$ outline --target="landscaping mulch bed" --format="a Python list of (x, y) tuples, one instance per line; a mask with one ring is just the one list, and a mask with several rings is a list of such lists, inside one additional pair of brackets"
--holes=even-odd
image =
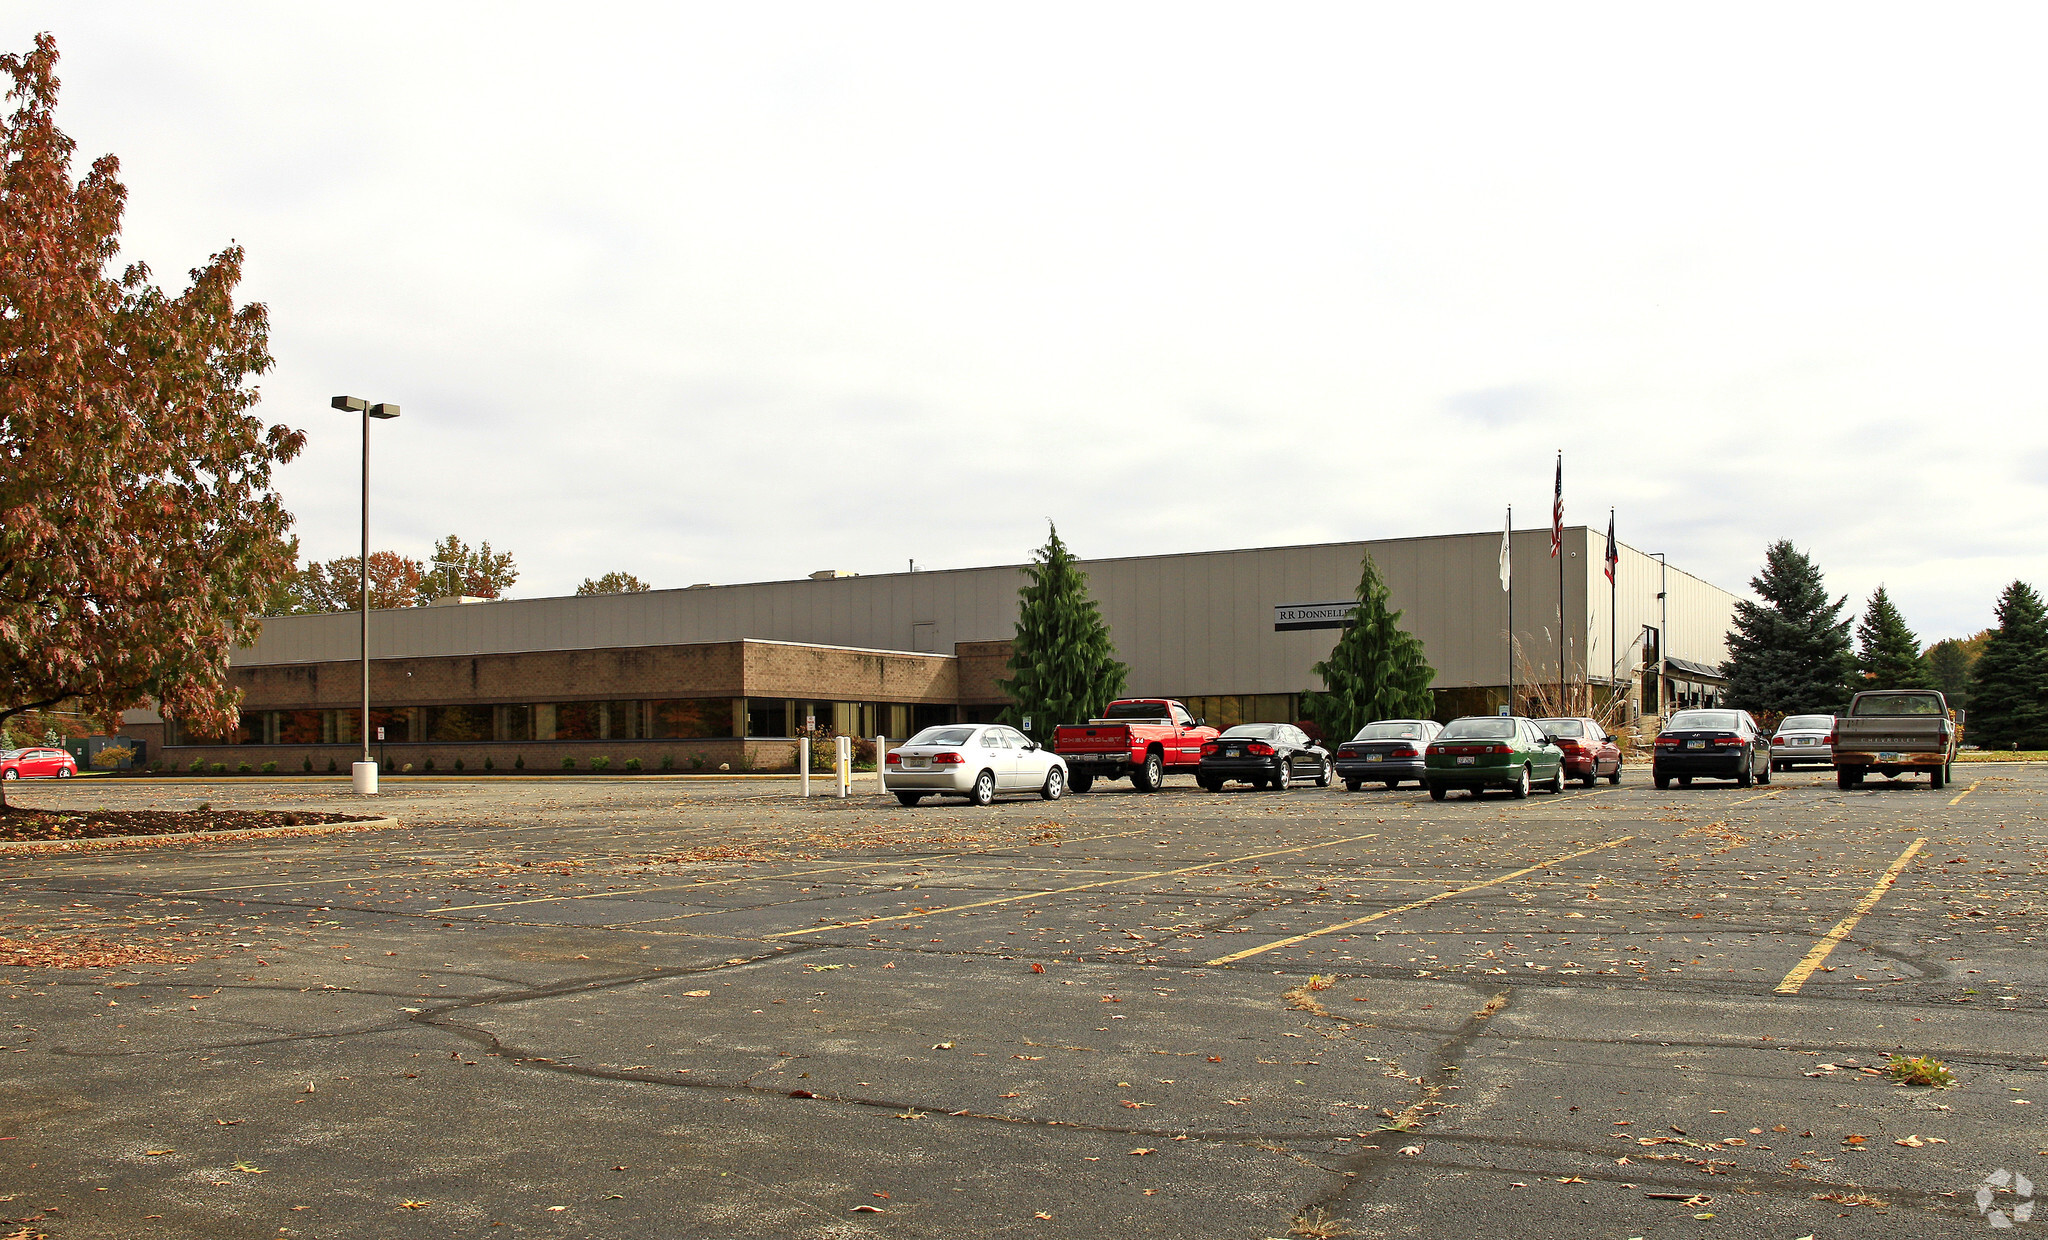
[(89, 840), (126, 837), (248, 831), (254, 829), (317, 826), (376, 821), (375, 816), (309, 811), (236, 810), (204, 808), (182, 811), (157, 810), (45, 811), (11, 807), (0, 813), (0, 842)]

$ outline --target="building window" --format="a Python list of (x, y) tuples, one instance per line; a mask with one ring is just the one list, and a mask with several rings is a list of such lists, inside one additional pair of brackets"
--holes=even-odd
[(698, 738), (729, 737), (733, 735), (732, 699), (675, 699), (650, 702), (650, 738)]
[(439, 742), (470, 742), (492, 739), (495, 734), (494, 708), (486, 706), (439, 706), (424, 708), (424, 739)]
[(787, 702), (780, 699), (751, 699), (747, 700), (747, 716), (745, 734), (751, 737), (786, 737), (794, 734), (789, 729), (789, 711)]

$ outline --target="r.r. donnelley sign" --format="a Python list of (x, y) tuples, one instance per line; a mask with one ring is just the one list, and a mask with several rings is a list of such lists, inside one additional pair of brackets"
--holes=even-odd
[(1358, 606), (1356, 599), (1338, 602), (1283, 604), (1275, 606), (1275, 631), (1291, 631), (1317, 629), (1339, 629), (1347, 627), (1346, 615)]

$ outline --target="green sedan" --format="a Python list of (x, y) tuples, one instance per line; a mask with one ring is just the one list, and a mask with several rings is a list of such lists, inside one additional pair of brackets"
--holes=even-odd
[(1515, 798), (1527, 797), (1534, 785), (1556, 794), (1564, 790), (1564, 753), (1530, 719), (1504, 716), (1469, 716), (1453, 720), (1426, 749), (1424, 778), (1433, 800), (1443, 801), (1451, 788), (1468, 788), (1476, 799), (1489, 787), (1506, 788)]

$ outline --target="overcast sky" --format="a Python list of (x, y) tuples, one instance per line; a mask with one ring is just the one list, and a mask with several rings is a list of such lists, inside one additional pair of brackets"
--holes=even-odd
[(326, 408), (343, 391), (405, 408), (373, 435), (373, 542), (424, 558), (444, 532), (517, 553), (520, 597), (569, 592), (581, 578), (623, 568), (659, 586), (1017, 562), (1043, 541), (1046, 518), (1086, 557), (1454, 532), (1547, 524), (1553, 452), (1565, 449), (1567, 522), (1603, 526), (1614, 505), (1624, 541), (1741, 591), (1773, 538), (1793, 538), (1857, 604), (1883, 581), (1925, 640), (1976, 631), (2015, 576), (2048, 589), (2044, 94), (2040, 6), (1101, 5), (482, 4), (5, 3), (0, 46), (20, 52), (49, 29), (62, 50), (60, 122), (90, 157), (116, 153), (131, 195), (124, 242), (169, 284), (232, 239), (249, 250), (243, 296), (269, 305), (277, 369), (263, 380), (265, 416), (310, 432), (280, 484), (311, 556), (352, 554), (358, 542), (358, 421)]

